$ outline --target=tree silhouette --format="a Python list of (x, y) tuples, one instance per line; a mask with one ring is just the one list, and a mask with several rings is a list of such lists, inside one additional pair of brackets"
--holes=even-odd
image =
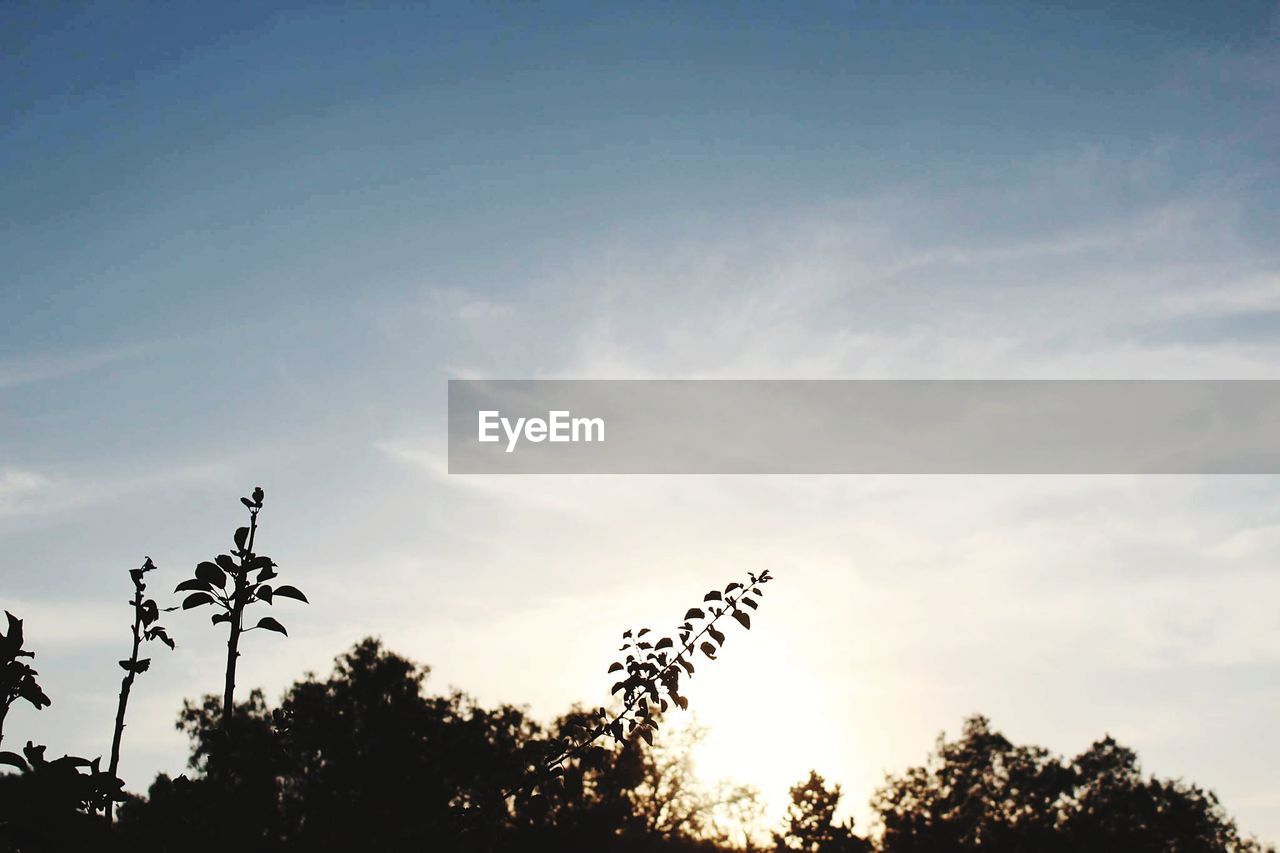
[[(258, 524), (258, 515), (263, 506), (264, 491), (257, 486), (250, 497), (241, 497), (241, 502), (249, 511), (249, 526), (237, 528), (233, 537), (235, 546), (232, 554), (220, 554), (212, 561), (201, 562), (196, 566), (194, 577), (179, 584), (174, 590), (190, 592), (182, 602), (182, 609), (192, 609), (208, 604), (217, 604), (223, 612), (212, 615), (212, 624), (227, 623), (229, 628), (222, 709), (222, 729), (228, 732), (235, 709), (234, 698), (235, 679), (241, 635), (249, 631), (261, 629), (288, 635), (285, 627), (273, 617), (263, 617), (252, 627), (244, 628), (243, 616), (246, 606), (261, 601), (271, 604), (275, 598), (291, 598), (307, 604), (307, 597), (295, 587), (288, 585), (272, 586), (266, 582), (276, 577), (276, 563), (268, 557), (255, 554), (254, 547)], [(252, 572), (257, 572), (256, 578), (249, 578)], [(227, 589), (228, 578), (232, 588)]]
[[(178, 585), (184, 610), (217, 604), (212, 622), (229, 626), (224, 692), (184, 703), (177, 725), (191, 738), (190, 777), (158, 775), (146, 798), (124, 795), (117, 774), (127, 706), (136, 677), (149, 669), (150, 659), (139, 657), (144, 641), (173, 645), (143, 579), (155, 567), (149, 558), (130, 574), (134, 587), (131, 655), (125, 660), (109, 767), (72, 755), (53, 760), (29, 740), (21, 753), (0, 752), (0, 763), (19, 771), (0, 775), (0, 852), (129, 849), (131, 853), (380, 850), (510, 851), (541, 850), (632, 853), (750, 849), (760, 801), (750, 788), (704, 785), (694, 775), (689, 751), (701, 730), (664, 728), (665, 714), (689, 708), (682, 687), (703, 659), (716, 660), (727, 639), (723, 628), (731, 619), (748, 631), (770, 572), (709, 591), (669, 635), (646, 628), (624, 631), (617, 661), (611, 664), (613, 708), (577, 708), (544, 728), (517, 706), (484, 707), (460, 691), (435, 696), (424, 689), (430, 670), (365, 639), (339, 657), (327, 678), (306, 674), (272, 709), (259, 689), (235, 702), (236, 665), (242, 633), (259, 629), (287, 633), (271, 616), (245, 627), (244, 608), (279, 598), (308, 601), (298, 588), (274, 584), (276, 563), (254, 551), (263, 491), (242, 499), (250, 522), (235, 531), (233, 551), (197, 565), (194, 576)], [(785, 826), (773, 836), (775, 850), (832, 853), (967, 851), (1074, 853), (1093, 851), (1256, 853), (1262, 845), (1243, 837), (1214, 795), (1192, 784), (1143, 776), (1134, 753), (1107, 736), (1070, 761), (1040, 747), (1013, 745), (981, 717), (971, 717), (957, 741), (940, 736), (928, 762), (889, 779), (872, 798), (880, 833), (865, 839), (835, 819), (842, 791), (815, 773), (793, 788)], [(40, 709), (50, 704), (26, 661), (22, 621), (7, 613), (8, 629), (0, 638), (0, 738), (8, 710), (20, 698)], [(123, 799), (116, 824), (95, 818)]]
[(880, 848), (888, 853), (947, 850), (1043, 851), (1047, 853), (1105, 850), (1237, 853), (1262, 849), (1255, 840), (1243, 839), (1212, 793), (1175, 781), (1142, 777), (1134, 754), (1107, 737), (1070, 762), (1038, 746), (1016, 746), (990, 727), (988, 719), (976, 715), (966, 720), (961, 737), (951, 742), (941, 735), (929, 762), (890, 779), (872, 800), (884, 829)]
[[(753, 808), (751, 793), (704, 785), (692, 776), (688, 750), (698, 730), (674, 738), (677, 730), (664, 726), (662, 739), (604, 738), (565, 759), (559, 785), (545, 785), (541, 797), (494, 798), (504, 781), (536, 764), (570, 733), (598, 718), (594, 710), (575, 709), (544, 729), (512, 705), (485, 708), (457, 690), (436, 696), (425, 689), (430, 671), (366, 638), (339, 657), (327, 677), (309, 675), (292, 685), (274, 709), (254, 690), (232, 716), (233, 736), (225, 739), (220, 696), (185, 704), (179, 724), (191, 739), (190, 779), (158, 776), (147, 799), (132, 798), (120, 808), (118, 841), (136, 851), (343, 851), (351, 849), (473, 851), (551, 850), (586, 853), (725, 850), (737, 848), (745, 824), (732, 813)], [(841, 790), (815, 774), (791, 789), (792, 806), (775, 842), (779, 851), (1039, 851), (1211, 851), (1237, 853), (1262, 849), (1241, 837), (1211, 795), (1189, 786), (1141, 777), (1133, 754), (1106, 738), (1072, 761), (1056, 758), (1043, 749), (1011, 745), (981, 718), (972, 718), (958, 741), (942, 740), (927, 765), (907, 770), (875, 795), (883, 837), (864, 840), (835, 818)]]
[[(185, 705), (178, 725), (191, 737), (190, 779), (158, 777), (147, 800), (133, 798), (121, 808), (119, 823), (126, 839), (148, 839), (149, 849), (195, 851), (228, 849), (332, 851), (358, 849), (397, 850), (703, 850), (718, 849), (738, 827), (727, 819), (731, 810), (754, 803), (751, 791), (703, 786), (692, 777), (685, 739), (654, 747), (638, 737), (580, 753), (566, 767), (566, 782), (537, 799), (514, 799), (499, 809), (492, 800), (501, 783), (539, 758), (580, 715), (572, 712), (546, 731), (514, 706), (485, 708), (458, 691), (436, 696), (424, 690), (429, 671), (368, 638), (337, 658), (331, 675), (297, 681), (273, 710), (255, 690), (233, 716), (234, 735), (224, 747), (219, 697)], [(460, 808), (465, 804), (486, 803), (485, 809)]]
[(842, 824), (835, 821), (835, 813), (842, 795), (839, 784), (828, 788), (822, 776), (811, 770), (806, 781), (790, 788), (791, 801), (786, 812), (786, 824), (783, 832), (774, 834), (775, 849), (781, 853), (800, 851), (807, 853), (867, 853), (874, 849), (870, 842), (855, 834), (852, 820)]
[[(118, 662), (126, 673), (122, 680), (115, 721), (108, 773), (114, 779), (118, 773), (121, 745), (129, 696), (136, 676), (149, 670), (150, 658), (138, 659), (141, 642), (158, 640), (173, 650), (175, 645), (164, 627), (158, 625), (159, 609), (154, 599), (144, 599), (143, 594), (147, 588), (142, 576), (156, 568), (148, 555), (140, 568), (130, 570), (130, 577), (134, 587), (134, 598), (129, 602), (135, 614), (131, 629), (131, 653), (129, 658)], [(109, 821), (112, 814), (112, 807), (109, 801), (104, 805)]]
[(34, 652), (22, 648), (24, 644), (23, 622), (5, 610), (8, 625), (6, 633), (0, 635), (0, 743), (2, 743), (4, 724), (11, 706), (21, 697), (39, 710), (50, 705), (51, 701), (35, 679), (37, 671), (23, 662), (21, 658), (34, 658)]
[(758, 792), (748, 786), (726, 783), (708, 784), (698, 779), (693, 767), (693, 751), (706, 735), (708, 730), (695, 722), (677, 731), (668, 729), (664, 738), (652, 745), (631, 741), (641, 771), (635, 785), (623, 791), (638, 822), (638, 830), (651, 838), (669, 842), (688, 837), (711, 840), (721, 845), (730, 845), (734, 835), (741, 834), (761, 809)]

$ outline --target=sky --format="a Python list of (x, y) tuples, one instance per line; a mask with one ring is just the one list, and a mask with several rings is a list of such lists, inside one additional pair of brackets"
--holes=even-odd
[[(701, 772), (758, 785), (773, 814), (811, 766), (844, 786), (849, 812), (866, 829), (866, 799), (886, 774), (922, 762), (938, 733), (981, 711), (1011, 738), (1075, 755), (1107, 731), (1137, 750), (1148, 771), (1214, 788), (1245, 831), (1280, 840), (1277, 715), (1280, 710), (1280, 486), (1274, 477), (449, 477), (444, 460), (448, 378), (1280, 378), (1279, 19), (1274, 3), (729, 4), (513, 2), (464, 4), (6, 4), (0, 15), (0, 257), (0, 604), (22, 617), (52, 708), (13, 710), (5, 733), (78, 755), (106, 753), (127, 634), (127, 570), (151, 555), (161, 592), (230, 544), (242, 494), (261, 484), (268, 495), (259, 542), (313, 603), (279, 608), (290, 638), (250, 635), (239, 681), (272, 697), (368, 633), (432, 667), (431, 686), (527, 705), (540, 719), (606, 697), (613, 640), (625, 626), (672, 623), (709, 588), (766, 567), (777, 577), (756, 618), (690, 686), (691, 705), (710, 733), (698, 756)], [(178, 651), (157, 658), (132, 696), (122, 772), (131, 790), (184, 766), (186, 745), (172, 725), (182, 698), (219, 690), (223, 642), (201, 614), (168, 614)]]

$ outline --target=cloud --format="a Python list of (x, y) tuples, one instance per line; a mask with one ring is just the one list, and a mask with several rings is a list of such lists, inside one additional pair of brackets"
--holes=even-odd
[[(663, 619), (674, 598), (749, 568), (770, 567), (780, 579), (763, 605), (751, 642), (788, 650), (786, 681), (821, 684), (841, 742), (795, 761), (817, 763), (861, 798), (890, 770), (922, 759), (937, 730), (979, 710), (1064, 752), (1079, 749), (1111, 727), (1139, 749), (1153, 772), (1185, 776), (1206, 743), (1201, 696), (1210, 677), (1219, 700), (1240, 709), (1213, 769), (1229, 809), (1267, 798), (1250, 787), (1247, 764), (1271, 723), (1266, 704), (1240, 698), (1252, 689), (1246, 673), (1273, 673), (1280, 664), (1273, 565), (1277, 486), (1266, 478), (664, 478), (448, 477), (443, 445), (402, 431), (377, 443), (387, 457), (425, 475), (418, 486), (439, 508), (436, 542), (455, 531), (445, 563), (471, 566), (479, 582), (506, 566), (526, 597), (503, 618), (512, 631), (546, 625), (530, 643), (525, 682), (539, 709), (604, 690), (601, 660), (549, 654), (575, 644), (542, 587), (579, 589), (592, 631)], [(501, 312), (472, 312), (448, 351), (453, 377), (503, 378), (1276, 378), (1280, 337), (1248, 333), (1235, 319), (1274, 312), (1276, 251), (1251, 239), (1231, 193), (1149, 194), (1169, 166), (1164, 151), (1117, 163), (1094, 151), (1022, 168), (1019, 182), (931, 196), (919, 190), (687, 227), (637, 228), (566, 248), (560, 266), (505, 289)], [(707, 679), (708, 722), (754, 696), (752, 686), (768, 668), (749, 652), (737, 661), (732, 646)], [(730, 773), (775, 793), (789, 781), (724, 756), (710, 774)], [(793, 707), (765, 703), (754, 721), (762, 731), (789, 726)], [(422, 647), (451, 648), (464, 641), (436, 631)], [(1194, 327), (1212, 317), (1226, 318), (1214, 336)], [(1263, 811), (1241, 813), (1250, 828)]]
[(65, 504), (64, 482), (32, 470), (13, 468), (0, 468), (0, 517), (43, 511)]
[(35, 383), (58, 380), (99, 369), (136, 356), (140, 351), (140, 347), (120, 347), (69, 355), (40, 355), (0, 362), (0, 390)]

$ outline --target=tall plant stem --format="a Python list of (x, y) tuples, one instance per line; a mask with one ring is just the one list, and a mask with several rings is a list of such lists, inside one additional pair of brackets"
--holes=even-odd
[[(117, 778), (123, 731), (125, 727), (126, 710), (129, 697), (136, 675), (135, 669), (137, 664), (141, 640), (142, 610), (142, 590), (135, 590), (135, 595), (133, 600), (134, 620), (132, 627), (132, 645), (128, 671), (122, 681), (114, 728), (109, 767), (110, 777)], [(108, 823), (113, 820), (113, 803), (107, 802), (104, 807)]]
[(232, 603), (222, 714), (221, 726), (224, 733), (228, 733), (234, 711), (234, 694), (236, 670), (239, 655), (238, 645), (243, 628), (242, 621), (243, 609), (246, 603), (248, 582), (246, 566), (252, 558), (256, 528), (257, 508), (251, 508), (250, 513), (250, 531), (244, 550), (240, 556), (241, 568), (235, 575), (235, 582)]

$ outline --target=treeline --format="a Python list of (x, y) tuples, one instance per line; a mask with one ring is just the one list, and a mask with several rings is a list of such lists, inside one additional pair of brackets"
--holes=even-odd
[(126, 795), (114, 826), (69, 800), (53, 800), (35, 775), (0, 776), (0, 816), (9, 850), (262, 851), (638, 851), (801, 850), (821, 853), (932, 851), (1260, 851), (1262, 846), (1242, 836), (1212, 794), (1189, 784), (1143, 776), (1133, 753), (1106, 737), (1067, 761), (1037, 747), (1013, 745), (980, 717), (969, 718), (956, 740), (940, 739), (928, 762), (889, 779), (873, 798), (874, 838), (836, 818), (841, 791), (815, 774), (795, 785), (786, 819), (767, 840), (758, 835), (759, 799), (752, 789), (703, 785), (690, 769), (688, 737), (607, 741), (565, 762), (564, 776), (537, 796), (504, 798), (493, 794), (592, 715), (576, 710), (543, 727), (516, 706), (485, 708), (461, 693), (435, 694), (426, 689), (428, 670), (366, 638), (337, 659), (331, 675), (297, 681), (274, 708), (253, 690), (224, 727), (220, 696), (184, 704), (178, 724), (191, 740), (190, 771), (177, 779), (159, 775), (145, 796)]
[[(842, 792), (814, 773), (796, 783), (784, 823), (762, 834), (758, 793), (742, 786), (706, 786), (693, 775), (688, 749), (696, 728), (657, 737), (669, 715), (688, 706), (681, 687), (705, 661), (714, 661), (726, 642), (725, 624), (748, 630), (771, 578), (768, 571), (708, 592), (668, 635), (645, 628), (624, 631), (615, 663), (612, 707), (578, 708), (545, 726), (515, 706), (483, 707), (462, 693), (434, 694), (425, 688), (429, 670), (367, 638), (337, 658), (331, 675), (298, 680), (272, 708), (259, 690), (236, 699), (236, 675), (242, 635), (255, 630), (285, 634), (286, 628), (270, 615), (246, 621), (247, 608), (286, 598), (307, 602), (300, 589), (278, 583), (277, 563), (255, 551), (264, 494), (257, 488), (243, 502), (250, 522), (234, 531), (231, 552), (198, 563), (192, 577), (176, 585), (182, 604), (163, 608), (147, 592), (152, 560), (131, 571), (133, 623), (117, 707), (109, 763), (68, 756), (54, 759), (41, 744), (0, 751), (0, 762), (15, 771), (0, 775), (0, 851), (262, 852), (279, 851), (580, 851), (585, 852), (767, 850), (819, 853), (994, 851), (1081, 853), (1085, 851), (1261, 851), (1264, 847), (1242, 835), (1212, 793), (1191, 785), (1142, 775), (1134, 753), (1105, 737), (1076, 758), (1064, 759), (1038, 747), (1013, 745), (980, 717), (970, 718), (957, 740), (941, 739), (926, 763), (889, 778), (872, 799), (873, 825), (866, 832), (836, 818)], [(155, 644), (172, 648), (175, 640), (159, 621), (165, 610), (207, 611), (228, 640), (221, 694), (184, 703), (177, 725), (190, 738), (189, 772), (177, 778), (158, 775), (145, 797), (125, 792), (117, 775), (129, 697), (152, 660), (141, 653)], [(0, 641), (0, 744), (9, 708), (21, 700), (39, 710), (51, 703), (32, 668), (21, 621), (11, 615)], [(796, 705), (795, 726), (804, 725), (806, 708)], [(786, 739), (785, 730), (759, 736)]]

